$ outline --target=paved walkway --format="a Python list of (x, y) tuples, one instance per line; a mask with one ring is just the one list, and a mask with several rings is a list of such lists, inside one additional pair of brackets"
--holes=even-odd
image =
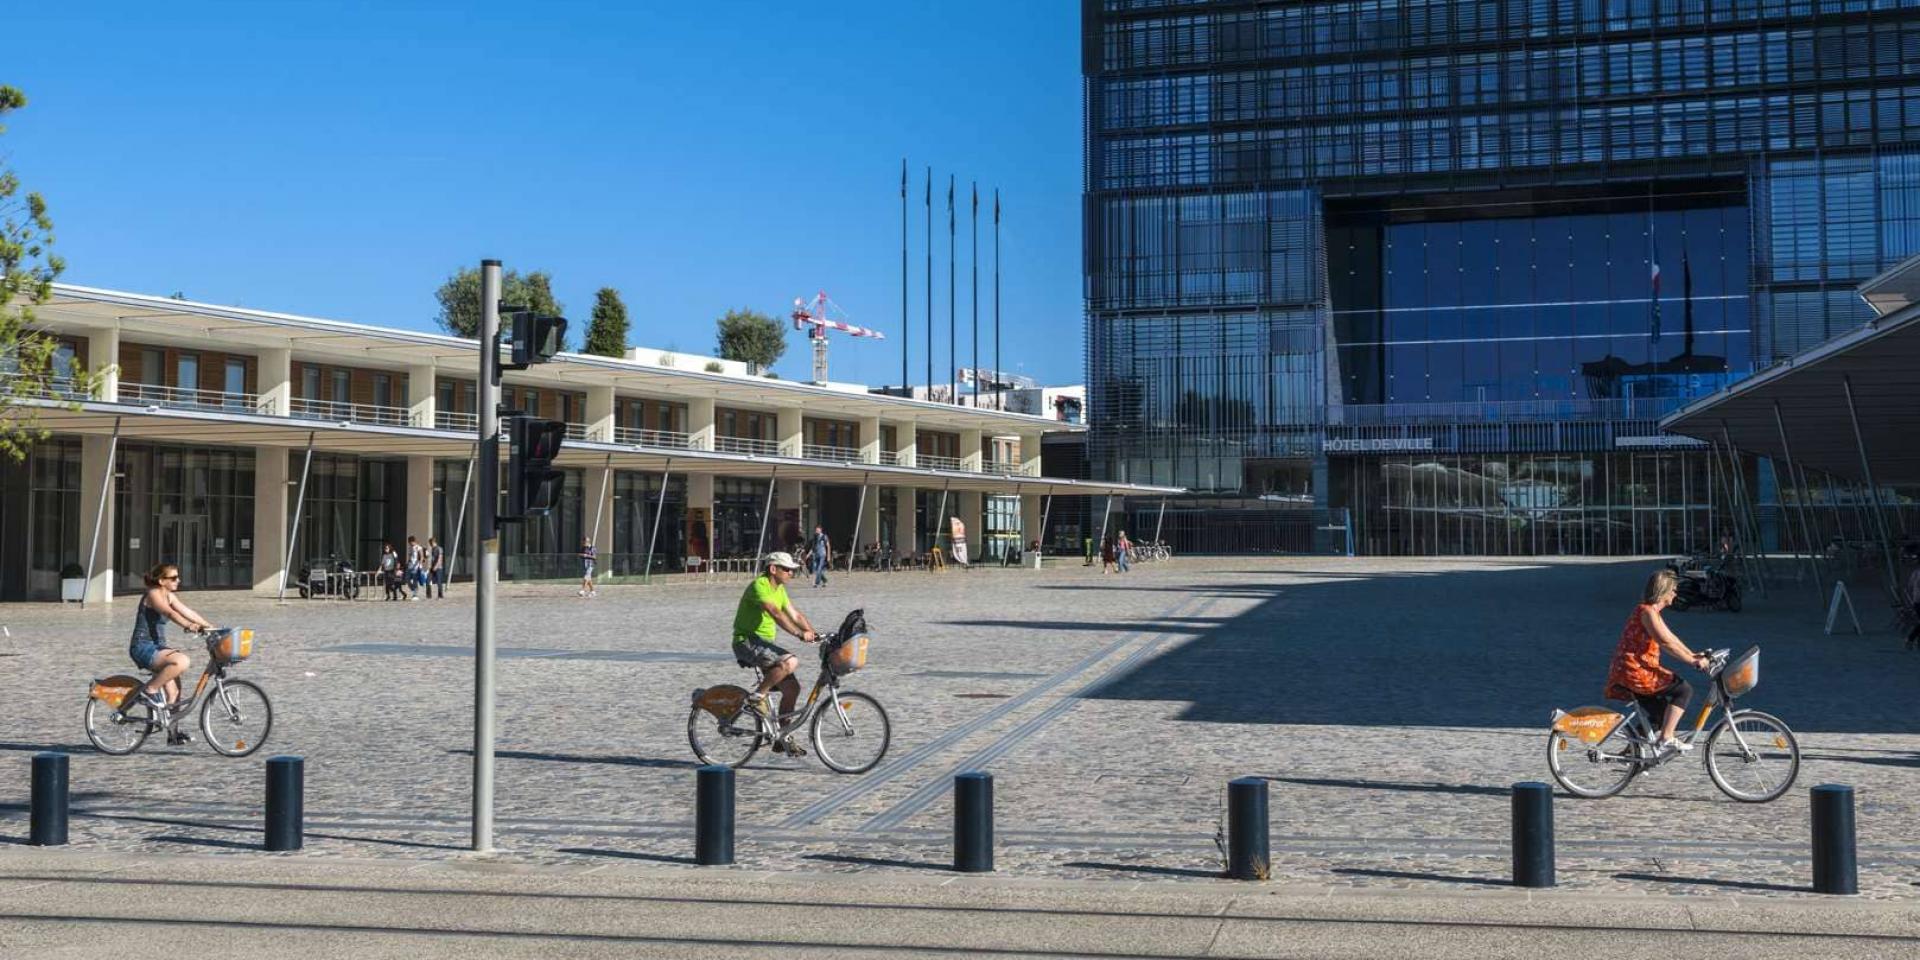
[[(1277, 881), (1368, 890), (1495, 890), (1507, 874), (1507, 786), (1542, 778), (1548, 710), (1596, 701), (1612, 647), (1650, 561), (1396, 560), (1202, 560), (1143, 565), (1125, 577), (1085, 569), (837, 576), (826, 590), (795, 588), (796, 601), (824, 626), (860, 604), (878, 636), (871, 668), (853, 679), (889, 707), (897, 734), (886, 763), (860, 778), (764, 754), (740, 778), (740, 861), (756, 868), (920, 878), (947, 876), (951, 774), (977, 768), (996, 774), (1001, 874), (1016, 878), (1149, 882), (1169, 890), (1217, 876), (1223, 783), (1243, 774), (1270, 778)], [(73, 752), (74, 848), (97, 854), (246, 853), (258, 845), (264, 753), (306, 756), (309, 859), (461, 859), (466, 850), (471, 731), (471, 601), (274, 603), (210, 591), (189, 596), (211, 618), (258, 628), (261, 654), (240, 670), (274, 695), (277, 726), (263, 755), (234, 762), (196, 745), (109, 759), (87, 746), (79, 724), (87, 677), (123, 671), (132, 602), (89, 611), (46, 605), (0, 607), (9, 719), (0, 754), (0, 841), (24, 839), (27, 756), (45, 748)], [(1920, 807), (1912, 781), (1920, 762), (1920, 660), (1885, 631), (1862, 638), (1821, 636), (1818, 600), (1805, 587), (1751, 602), (1746, 613), (1682, 613), (1674, 622), (1692, 645), (1766, 649), (1756, 705), (1785, 717), (1801, 734), (1807, 761), (1792, 795), (1761, 808), (1732, 803), (1714, 790), (1698, 763), (1671, 763), (1612, 801), (1557, 800), (1562, 885), (1602, 895), (1809, 898), (1807, 786), (1835, 780), (1858, 788), (1863, 891), (1869, 899), (1912, 900), (1920, 891)], [(741, 584), (610, 586), (590, 602), (559, 586), (510, 586), (500, 608), (499, 844), (510, 862), (531, 866), (664, 865), (690, 877), (693, 761), (684, 739), (690, 689), (741, 679), (722, 638)]]
[(265, 950), (309, 960), (458, 955), (465, 957), (984, 957), (1390, 957), (1669, 958), (1702, 953), (1858, 960), (1913, 957), (1920, 948), (1920, 905), (1855, 900), (1782, 902), (1743, 896), (1650, 899), (1561, 892), (1399, 893), (1292, 884), (1247, 885), (1218, 881), (1157, 885), (971, 877), (937, 880), (720, 869), (698, 874), (627, 864), (540, 867), (481, 859), (428, 862), (325, 860), (300, 857), (128, 856), (14, 849), (0, 852), (0, 954), (21, 960), (92, 960), (107, 943), (205, 957), (256, 959)]

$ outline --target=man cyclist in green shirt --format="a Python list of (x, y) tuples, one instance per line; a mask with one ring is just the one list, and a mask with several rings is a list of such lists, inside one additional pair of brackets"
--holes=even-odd
[[(754, 666), (761, 672), (761, 682), (748, 707), (765, 714), (767, 710), (767, 695), (777, 686), (781, 692), (780, 715), (791, 715), (801, 687), (795, 675), (798, 665), (797, 657), (773, 642), (777, 626), (808, 644), (821, 639), (808, 619), (791, 604), (786, 587), (800, 566), (788, 552), (772, 552), (764, 559), (763, 572), (748, 585), (739, 603), (732, 629), (732, 648), (737, 661), (744, 666)], [(784, 739), (774, 745), (772, 750), (798, 756), (806, 751), (799, 745)]]

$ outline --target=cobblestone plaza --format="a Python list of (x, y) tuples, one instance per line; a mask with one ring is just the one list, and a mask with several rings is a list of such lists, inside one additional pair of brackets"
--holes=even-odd
[[(876, 638), (870, 665), (850, 685), (879, 697), (893, 716), (895, 742), (881, 767), (858, 777), (763, 753), (738, 778), (740, 868), (934, 876), (950, 864), (950, 777), (977, 768), (995, 773), (1000, 873), (1010, 877), (1213, 883), (1225, 781), (1245, 774), (1269, 778), (1275, 879), (1289, 884), (1465, 890), (1508, 877), (1508, 785), (1547, 778), (1543, 752), (1549, 710), (1598, 701), (1609, 654), (1652, 560), (1233, 559), (1148, 563), (1121, 577), (1074, 564), (1045, 571), (836, 576), (825, 590), (794, 589), (795, 602), (823, 627), (864, 606)], [(416, 860), (466, 857), (472, 720), (471, 593), (440, 602), (273, 602), (234, 592), (189, 593), (189, 602), (216, 622), (255, 626), (261, 652), (239, 670), (274, 696), (275, 728), (263, 753), (238, 761), (154, 741), (132, 758), (106, 758), (87, 745), (80, 723), (87, 678), (123, 672), (132, 606), (0, 605), (9, 723), (0, 741), (0, 842), (25, 842), (28, 756), (47, 748), (72, 752), (73, 845), (95, 853), (227, 853), (258, 849), (264, 756), (297, 753), (307, 761), (306, 857)], [(1763, 647), (1764, 681), (1748, 700), (1795, 726), (1806, 758), (1795, 790), (1769, 806), (1738, 805), (1715, 791), (1697, 760), (1668, 764), (1609, 801), (1556, 800), (1561, 884), (1615, 893), (1792, 896), (1809, 883), (1807, 786), (1836, 781), (1857, 788), (1862, 893), (1896, 899), (1920, 893), (1920, 830), (1909, 784), (1920, 763), (1920, 721), (1909, 707), (1920, 663), (1869, 609), (1866, 637), (1821, 634), (1822, 607), (1810, 585), (1778, 581), (1741, 614), (1694, 612), (1671, 617), (1690, 646)], [(693, 688), (742, 680), (723, 636), (743, 580), (610, 586), (591, 602), (558, 585), (508, 585), (499, 606), (498, 861), (604, 867), (692, 863), (693, 767), (684, 724)]]

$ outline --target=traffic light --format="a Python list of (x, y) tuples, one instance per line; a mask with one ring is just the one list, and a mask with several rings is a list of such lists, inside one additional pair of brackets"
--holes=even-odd
[(502, 521), (518, 521), (547, 514), (557, 502), (565, 477), (564, 473), (554, 468), (552, 462), (562, 448), (566, 427), (564, 422), (513, 416), (508, 422), (510, 452), (507, 505), (496, 518)]
[(520, 370), (531, 364), (547, 362), (562, 349), (568, 321), (563, 317), (539, 315), (530, 311), (519, 311), (511, 314), (511, 366)]

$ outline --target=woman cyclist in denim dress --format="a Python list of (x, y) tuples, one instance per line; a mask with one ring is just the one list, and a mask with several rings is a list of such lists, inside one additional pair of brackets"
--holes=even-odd
[(188, 654), (167, 645), (165, 631), (167, 621), (171, 620), (190, 632), (201, 633), (213, 629), (213, 625), (179, 600), (176, 593), (180, 583), (179, 567), (172, 564), (159, 564), (145, 576), (146, 590), (138, 607), (129, 648), (129, 656), (139, 668), (152, 671), (152, 675), (140, 691), (141, 698), (158, 712), (179, 699), (179, 678), (190, 666)]

